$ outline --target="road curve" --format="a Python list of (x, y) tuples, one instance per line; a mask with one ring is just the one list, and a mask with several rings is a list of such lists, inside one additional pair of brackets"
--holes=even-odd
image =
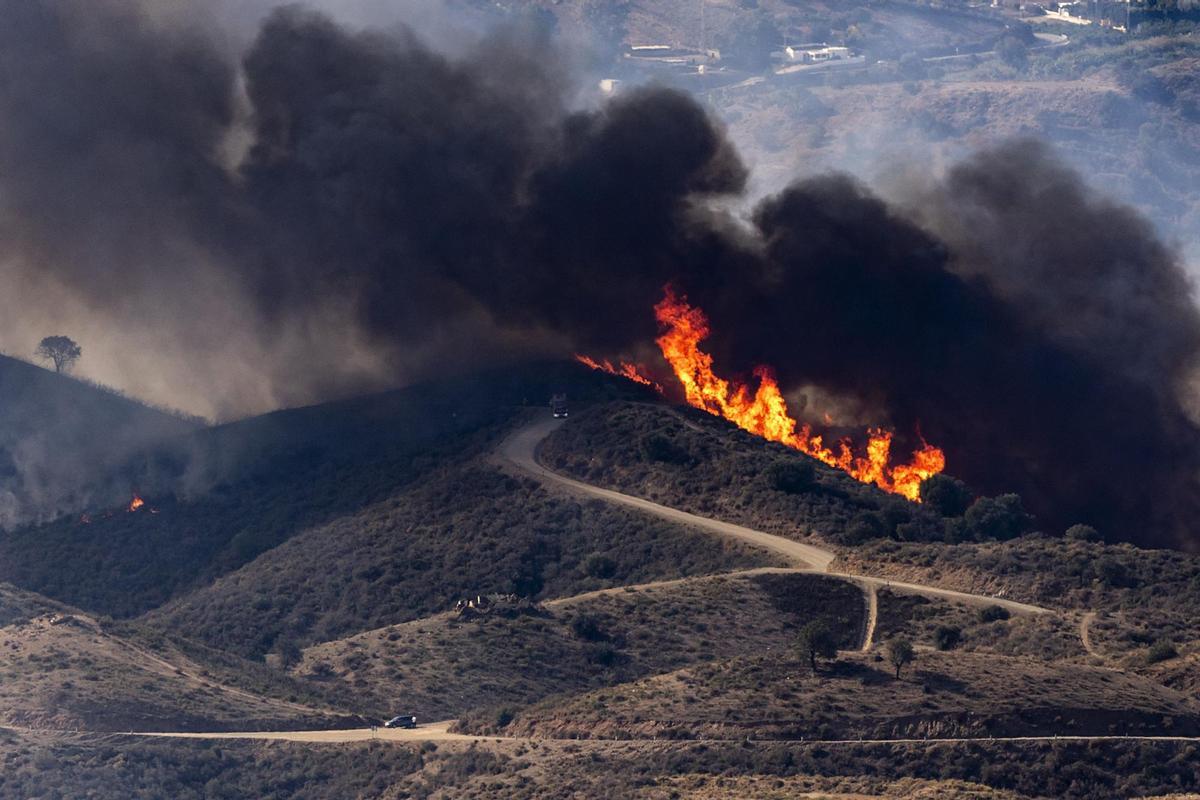
[(550, 418), (535, 421), (518, 429), (501, 444), (499, 454), (504, 460), (538, 477), (545, 482), (557, 484), (581, 493), (642, 511), (664, 519), (744, 542), (783, 556), (794, 565), (814, 571), (825, 572), (836, 557), (835, 553), (821, 548), (741, 526), (692, 514), (665, 506), (640, 498), (601, 488), (569, 478), (546, 469), (536, 459), (537, 445), (562, 424), (562, 420)]
[(891, 591), (946, 599), (978, 607), (1000, 606), (1016, 614), (1037, 614), (1054, 613), (1051, 609), (1004, 599), (877, 577), (830, 571), (829, 567), (836, 557), (836, 553), (816, 546), (795, 541), (788, 538), (693, 514), (619, 492), (594, 486), (562, 475), (546, 468), (537, 458), (537, 449), (540, 443), (563, 423), (561, 419), (541, 418), (522, 426), (507, 437), (498, 448), (497, 454), (502, 461), (515, 466), (546, 483), (561, 486), (582, 494), (640, 510), (660, 518), (738, 540), (783, 556), (791, 562), (799, 572), (816, 572), (857, 582), (867, 593), (872, 589), (886, 588)]

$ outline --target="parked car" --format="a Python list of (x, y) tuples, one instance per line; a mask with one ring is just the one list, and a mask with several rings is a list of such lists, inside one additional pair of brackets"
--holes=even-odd
[(400, 715), (392, 718), (383, 724), (385, 728), (396, 728), (415, 729), (417, 726), (417, 719), (415, 715)]

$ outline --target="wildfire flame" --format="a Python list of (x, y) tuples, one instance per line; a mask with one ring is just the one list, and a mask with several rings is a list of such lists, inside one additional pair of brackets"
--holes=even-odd
[(843, 470), (860, 481), (920, 503), (919, 486), (924, 479), (943, 470), (945, 466), (944, 452), (922, 440), (922, 444), (908, 464), (889, 465), (893, 432), (879, 428), (868, 429), (868, 441), (863, 455), (856, 455), (849, 439), (838, 441), (836, 453), (808, 424), (799, 425), (789, 414), (786, 402), (770, 368), (761, 366), (753, 370), (759, 384), (752, 395), (748, 385), (726, 381), (713, 372), (711, 355), (701, 350), (698, 344), (711, 333), (707, 318), (700, 309), (689, 306), (685, 299), (676, 297), (671, 287), (667, 287), (662, 301), (654, 307), (656, 317), (665, 330), (656, 342), (683, 386), (688, 404), (731, 421), (747, 431), (800, 450), (830, 466)]
[(606, 359), (598, 361), (585, 355), (575, 354), (576, 360), (592, 369), (624, 377), (637, 383), (652, 387), (661, 393), (662, 387), (645, 376), (641, 368), (627, 362), (620, 362), (619, 366), (615, 366), (612, 362)]
[(136, 511), (145, 505), (145, 501), (138, 494), (134, 493), (130, 503), (126, 511), (131, 513)]

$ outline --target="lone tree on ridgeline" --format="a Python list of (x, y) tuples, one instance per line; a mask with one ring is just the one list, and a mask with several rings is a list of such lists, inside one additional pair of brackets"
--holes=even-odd
[(837, 657), (837, 648), (835, 639), (827, 623), (823, 620), (818, 619), (807, 623), (799, 632), (796, 646), (801, 656), (808, 659), (813, 672), (817, 672), (817, 657), (832, 659)]
[(900, 677), (902, 669), (913, 661), (915, 657), (913, 645), (907, 639), (897, 638), (889, 641), (886, 646), (886, 656), (888, 661), (895, 669), (896, 679)]
[(35, 351), (36, 356), (53, 363), (56, 373), (61, 373), (69, 369), (82, 354), (82, 349), (75, 341), (65, 336), (50, 336), (42, 339)]

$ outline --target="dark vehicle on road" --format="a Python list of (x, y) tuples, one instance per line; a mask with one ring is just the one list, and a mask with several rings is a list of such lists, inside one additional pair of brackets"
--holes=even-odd
[(567, 398), (565, 394), (554, 394), (551, 399), (550, 404), (553, 416), (556, 419), (568, 417), (568, 413)]
[(415, 729), (417, 726), (417, 719), (415, 715), (400, 715), (392, 718), (383, 724), (385, 728), (396, 728)]

